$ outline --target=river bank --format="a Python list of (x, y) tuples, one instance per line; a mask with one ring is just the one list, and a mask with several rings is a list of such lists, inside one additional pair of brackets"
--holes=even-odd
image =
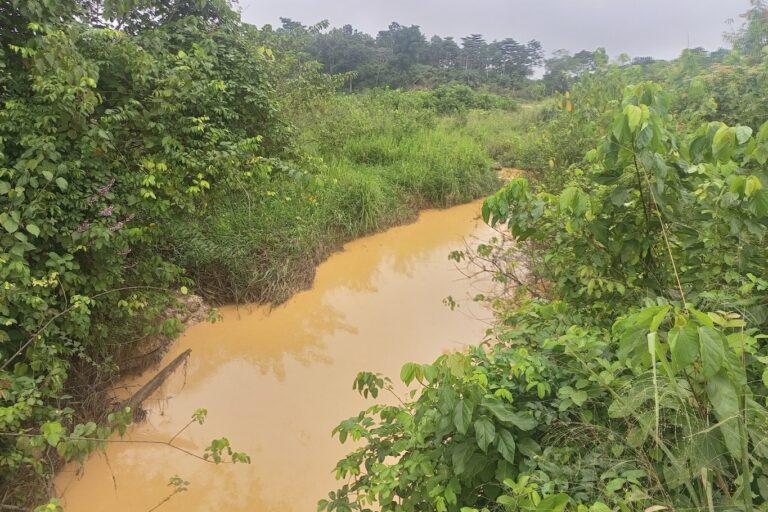
[[(490, 236), (491, 230), (477, 219), (480, 204), (476, 202), (448, 209), (424, 211), (416, 222), (348, 243), (319, 267), (314, 286), (273, 309), (255, 306), (223, 307), (221, 322), (194, 325), (171, 348), (164, 362), (191, 348), (193, 353), (184, 371), (177, 372), (147, 403), (147, 421), (130, 429), (125, 443), (109, 445), (106, 455), (97, 454), (88, 459), (81, 479), (72, 465), (60, 473), (56, 482), (65, 510), (75, 512), (95, 510), (147, 510), (169, 494), (168, 479), (176, 474), (190, 482), (190, 489), (162, 507), (166, 510), (307, 510), (333, 486), (332, 466), (345, 450), (329, 433), (341, 418), (355, 414), (367, 405), (350, 388), (357, 370), (368, 370), (396, 377), (403, 361), (429, 361), (441, 353), (481, 340), (491, 316), (470, 301), (477, 289), (446, 258), (450, 250), (463, 248), (464, 238)], [(187, 430), (174, 443), (192, 451), (201, 451), (213, 437), (227, 436), (236, 449), (250, 453), (252, 465), (214, 466), (178, 453), (168, 447), (143, 445), (141, 441), (170, 439), (200, 406), (209, 409), (205, 425)], [(460, 305), (455, 312), (442, 303), (449, 295)], [(151, 376), (150, 372), (129, 384), (139, 386)]]

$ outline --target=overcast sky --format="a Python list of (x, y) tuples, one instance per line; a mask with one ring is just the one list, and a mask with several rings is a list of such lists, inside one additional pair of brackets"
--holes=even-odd
[(278, 27), (280, 16), (311, 24), (327, 18), (334, 27), (349, 24), (374, 36), (392, 21), (407, 25), (419, 25), (429, 38), (434, 35), (461, 37), (473, 33), (482, 33), (488, 41), (510, 37), (519, 41), (540, 40), (548, 53), (561, 48), (576, 51), (605, 47), (613, 57), (625, 52), (633, 57), (650, 56), (658, 58), (674, 58), (690, 43), (691, 47), (701, 46), (713, 51), (723, 45), (723, 32), (728, 29), (727, 20), (733, 19), (740, 23), (739, 15), (748, 9), (749, 0), (240, 0), (244, 20), (260, 26), (268, 23)]

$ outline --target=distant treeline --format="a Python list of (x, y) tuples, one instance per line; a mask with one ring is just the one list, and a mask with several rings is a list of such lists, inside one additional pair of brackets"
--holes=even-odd
[(306, 35), (304, 51), (323, 65), (326, 73), (353, 73), (347, 84), (353, 88), (385, 86), (396, 87), (430, 87), (446, 83), (460, 82), (474, 87), (486, 84), (511, 88), (523, 86), (533, 74), (536, 67), (543, 63), (544, 53), (541, 43), (535, 40), (522, 43), (510, 37), (488, 43), (481, 34), (472, 34), (455, 41), (453, 37), (433, 36), (429, 41), (418, 25), (407, 26), (394, 22), (373, 37), (348, 25), (330, 29), (327, 20), (310, 27), (288, 18), (281, 18), (282, 27), (276, 30)]
[[(321, 64), (325, 72), (331, 74), (347, 74), (345, 85), (350, 91), (374, 87), (411, 88), (432, 88), (445, 84), (464, 84), (475, 88), (482, 87), (516, 91), (521, 94), (539, 97), (557, 92), (564, 92), (584, 74), (593, 72), (609, 62), (605, 49), (583, 50), (574, 54), (564, 49), (554, 51), (549, 58), (545, 58), (545, 51), (538, 39), (523, 43), (512, 37), (487, 42), (482, 34), (471, 34), (457, 41), (453, 38), (436, 35), (429, 39), (416, 24), (408, 26), (395, 22), (374, 37), (349, 25), (332, 29), (327, 20), (309, 26), (289, 18), (281, 18), (281, 26), (274, 31), (292, 39), (297, 49)], [(729, 52), (723, 49), (710, 53), (702, 47), (689, 50), (700, 58), (716, 64)], [(651, 57), (630, 57), (622, 54), (616, 64), (648, 66), (661, 62)], [(543, 67), (545, 71), (541, 79), (533, 79), (536, 69)], [(266, 26), (267, 32), (273, 28)]]

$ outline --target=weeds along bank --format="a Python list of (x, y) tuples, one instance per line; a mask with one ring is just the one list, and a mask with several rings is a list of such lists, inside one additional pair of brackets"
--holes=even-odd
[(254, 193), (238, 194), (216, 205), (201, 219), (177, 219), (169, 230), (167, 239), (177, 262), (189, 272), (204, 295), (216, 301), (255, 301), (282, 302), (295, 291), (310, 284), (316, 264), (347, 240), (413, 219), (421, 208), (452, 206), (481, 196), (497, 186), (497, 178), (482, 146), (470, 138), (443, 126), (438, 110), (431, 105), (431, 93), (388, 91), (377, 91), (353, 96), (332, 96), (296, 118), (297, 145), (304, 151), (304, 172), (297, 172), (294, 179), (268, 179)]
[[(340, 425), (339, 435), (368, 442), (339, 465), (339, 474), (353, 479), (321, 505), (337, 510), (363, 509), (375, 501), (385, 510), (627, 510), (652, 508), (764, 510), (768, 486), (766, 467), (765, 240), (767, 201), (764, 54), (749, 41), (763, 41), (761, 29), (726, 53), (686, 52), (676, 61), (638, 65), (608, 64), (603, 50), (580, 77), (565, 76), (568, 91), (519, 110), (511, 100), (448, 82), (432, 91), (374, 91), (344, 97), (335, 92), (350, 76), (328, 76), (301, 51), (310, 30), (259, 30), (241, 22), (226, 1), (14, 1), (0, 5), (0, 466), (4, 505), (23, 503), (43, 491), (59, 457), (80, 460), (131, 419), (126, 413), (105, 417), (101, 391), (120, 370), (115, 351), (129, 352), (144, 335), (179, 333), (179, 320), (162, 316), (178, 292), (195, 288), (214, 301), (281, 301), (311, 281), (314, 265), (345, 240), (407, 220), (423, 207), (451, 205), (490, 192), (496, 183), (490, 159), (529, 170), (530, 183), (515, 180), (486, 203), (486, 217), (507, 224), (517, 245), (511, 252), (489, 245), (477, 252), (499, 266), (497, 279), (509, 279), (520, 256), (547, 292), (522, 303), (499, 297), (500, 326), (490, 345), (442, 358), (434, 365), (406, 365), (401, 378), (424, 386), (413, 402), (396, 408), (379, 406)], [(364, 373), (355, 385), (365, 392), (387, 384), (379, 377)], [(230, 447), (216, 439), (208, 452), (219, 459)], [(650, 77), (662, 85), (633, 86)]]
[[(14, 1), (0, 7), (0, 369), (0, 469), (2, 505), (19, 505), (42, 495), (59, 459), (82, 459), (131, 418), (123, 413), (110, 415), (103, 391), (120, 372), (116, 351), (127, 354), (148, 334), (176, 335), (182, 327), (179, 319), (162, 315), (168, 307), (178, 307), (174, 295), (193, 288), (215, 301), (240, 300), (278, 302), (310, 283), (314, 266), (344, 241), (412, 218), (421, 207), (454, 205), (492, 191), (497, 181), (481, 145), (440, 126), (436, 97), (426, 93), (378, 93), (357, 97), (335, 97), (338, 79), (325, 75), (292, 49), (290, 37), (243, 24), (225, 2), (80, 2)], [(218, 456), (228, 448), (218, 440), (209, 449)], [(460, 91), (473, 101), (477, 94)]]
[[(340, 488), (319, 501), (320, 510), (350, 510), (483, 512), (496, 511), (584, 512), (690, 510), (768, 511), (768, 252), (768, 113), (764, 102), (740, 105), (715, 100), (725, 86), (753, 98), (765, 93), (765, 58), (743, 59), (738, 50), (730, 56), (751, 78), (724, 81), (718, 63), (691, 70), (699, 96), (692, 98), (684, 58), (657, 72), (662, 85), (643, 81), (625, 88), (640, 69), (607, 68), (581, 80), (568, 92), (516, 121), (515, 128), (499, 128), (493, 120), (509, 118), (505, 113), (473, 113), (454, 126), (487, 145), (505, 164), (531, 168), (527, 180), (514, 180), (484, 202), (484, 219), (508, 228), (507, 239), (452, 256), (483, 261), (512, 293), (484, 298), (498, 311), (498, 325), (483, 345), (441, 357), (431, 364), (406, 363), (399, 378), (414, 389), (410, 399), (399, 405), (376, 404), (339, 424), (334, 433), (341, 439), (363, 442), (336, 465)], [(384, 376), (361, 372), (353, 385), (362, 395), (374, 395), (392, 385)], [(519, 146), (536, 140), (544, 155), (529, 155)]]

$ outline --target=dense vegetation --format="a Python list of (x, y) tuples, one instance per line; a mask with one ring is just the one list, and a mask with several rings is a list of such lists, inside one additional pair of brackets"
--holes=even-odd
[[(486, 41), (476, 33), (457, 42), (437, 36), (428, 41), (418, 27), (394, 23), (374, 38), (348, 27), (306, 26), (286, 18), (278, 29), (244, 24), (226, 0), (14, 0), (0, 4), (0, 508), (42, 501), (49, 479), (62, 461), (83, 458), (131, 421), (130, 411), (113, 411), (105, 392), (147, 336), (174, 337), (183, 327), (173, 312), (190, 288), (214, 303), (248, 301), (279, 303), (312, 281), (315, 265), (346, 240), (412, 219), (420, 208), (449, 206), (491, 193), (498, 185), (492, 162), (527, 170), (527, 180), (514, 180), (486, 201), (482, 214), (503, 229), (494, 242), (451, 257), (491, 261), (500, 290), (484, 299), (498, 314), (498, 324), (484, 344), (425, 365), (406, 363), (400, 378), (421, 386), (400, 406), (376, 405), (337, 427), (339, 438), (364, 441), (338, 465), (336, 474), (349, 482), (319, 504), (326, 510), (541, 510), (765, 510), (768, 502), (768, 351), (768, 295), (766, 237), (768, 226), (768, 6), (755, 0), (742, 28), (730, 35), (731, 50), (688, 49), (673, 62), (623, 58), (610, 63), (606, 51), (556, 52), (546, 61), (543, 80), (530, 78), (545, 56), (539, 42)], [(214, 461), (248, 462), (220, 438), (202, 455)], [(354, 386), (367, 396), (391, 385), (383, 376), (362, 373)], [(189, 424), (205, 420), (199, 410)]]
[(407, 26), (394, 22), (373, 37), (349, 25), (328, 30), (328, 25), (325, 21), (309, 27), (288, 18), (282, 18), (282, 27), (276, 30), (303, 35), (303, 43), (299, 48), (321, 63), (326, 73), (346, 73), (346, 84), (350, 90), (374, 87), (433, 87), (449, 83), (510, 89), (520, 89), (529, 83), (529, 78), (543, 59), (543, 50), (540, 42), (533, 40), (523, 44), (510, 37), (488, 43), (481, 34), (472, 34), (461, 38), (461, 45), (451, 37), (434, 36), (428, 41), (418, 25)]
[[(0, 5), (0, 361), (0, 474), (3, 505), (15, 506), (38, 498), (61, 460), (81, 459), (131, 418), (124, 410), (112, 415), (105, 390), (149, 335), (172, 337), (184, 326), (166, 310), (183, 307), (176, 300), (192, 288), (214, 302), (245, 300), (278, 303), (311, 282), (314, 266), (345, 240), (410, 219), (421, 207), (450, 205), (485, 195), (498, 185), (489, 160), (479, 142), (443, 127), (440, 115), (468, 108), (514, 108), (514, 103), (467, 90), (412, 95), (398, 92), (360, 97), (334, 96), (343, 77), (328, 76), (296, 50), (301, 35), (279, 34), (244, 24), (225, 1), (14, 1)], [(228, 453), (235, 462), (247, 459), (217, 439), (206, 454), (214, 460)]]
[[(337, 426), (338, 439), (359, 441), (358, 447), (336, 465), (337, 477), (346, 483), (319, 503), (320, 510), (447, 511), (555, 511), (768, 510), (768, 295), (766, 239), (768, 232), (768, 52), (768, 6), (755, 0), (742, 30), (733, 36), (734, 50), (713, 55), (690, 49), (673, 62), (599, 63), (546, 105), (514, 117), (504, 128), (485, 126), (484, 118), (504, 119), (504, 114), (471, 113), (462, 129), (483, 142), (497, 159), (529, 170), (527, 178), (514, 180), (484, 202), (483, 215), (489, 223), (503, 227), (496, 241), (450, 257), (485, 262), (500, 285), (499, 293), (482, 298), (498, 313), (499, 323), (482, 345), (438, 358), (433, 364), (405, 364), (399, 378), (413, 388), (410, 402), (375, 405)], [(362, 395), (375, 397), (393, 384), (383, 376), (362, 372), (353, 385)]]

